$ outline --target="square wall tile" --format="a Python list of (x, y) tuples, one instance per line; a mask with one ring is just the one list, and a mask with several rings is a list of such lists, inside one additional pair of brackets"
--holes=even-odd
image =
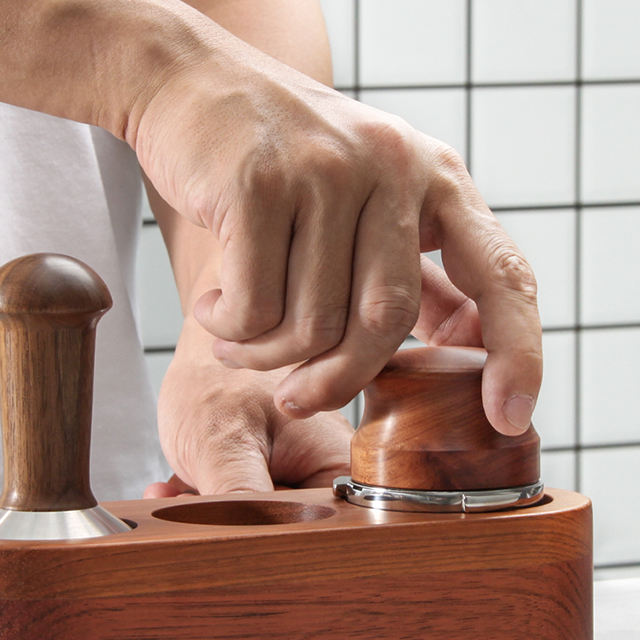
[(543, 381), (533, 417), (533, 423), (541, 439), (541, 447), (567, 447), (576, 445), (575, 422), (576, 418), (575, 405), (576, 401), (575, 382), (575, 347), (576, 339), (574, 331), (560, 331), (556, 332), (543, 333), (543, 352), (544, 362)]
[(636, 0), (583, 0), (583, 33), (582, 74), (585, 79), (607, 79), (640, 78), (640, 40), (638, 36), (638, 28), (640, 24), (640, 3)]
[(385, 89), (381, 90), (362, 90), (360, 94), (360, 101), (380, 109), (400, 116), (415, 128), (454, 147), (459, 153), (464, 154), (466, 150), (466, 129), (465, 120), (466, 108), (465, 93), (463, 89)]
[(640, 124), (638, 119), (640, 112), (640, 83), (636, 85), (605, 85), (584, 87), (582, 100), (581, 197), (584, 202), (591, 202), (640, 200)]
[(444, 270), (444, 266), (442, 260), (441, 250), (438, 250), (431, 251), (422, 253), (425, 256), (435, 264), (439, 267)]
[(355, 83), (355, 5), (354, 0), (320, 0), (325, 19), (331, 48), (333, 65), (333, 76), (334, 85), (338, 87), (352, 87)]
[(356, 99), (356, 92), (353, 90), (345, 89), (341, 89), (340, 92), (343, 95), (352, 99)]
[(619, 443), (640, 441), (640, 405), (637, 401), (640, 388), (640, 368), (638, 364), (640, 353), (640, 328), (584, 330), (581, 335), (581, 387), (580, 391), (581, 413), (581, 436), (583, 444)]
[(464, 0), (404, 0), (400, 2), (393, 0), (367, 0), (360, 3), (359, 27), (360, 39), (360, 85), (365, 86), (383, 86), (461, 83), (465, 78), (466, 40), (466, 6)]
[[(634, 564), (626, 566), (612, 567), (603, 567), (601, 568), (595, 567), (594, 574), (594, 581), (601, 581), (622, 580), (636, 578), (640, 578), (640, 560), (638, 564)], [(594, 594), (596, 602), (598, 601), (598, 587), (596, 587), (596, 591)], [(606, 636), (602, 636), (602, 640), (606, 640)], [(597, 634), (594, 640), (598, 640)], [(598, 608), (596, 604), (596, 611), (597, 613)], [(621, 636), (620, 640), (625, 640)]]
[(640, 321), (640, 207), (613, 207), (613, 208), (582, 209), (581, 250), (581, 320), (583, 324), (592, 324), (634, 322)]
[(541, 211), (502, 212), (495, 214), (502, 225), (521, 250), (533, 268), (538, 284), (538, 299), (542, 323), (544, 327), (572, 326), (575, 321), (575, 288), (576, 284), (575, 265), (575, 242), (576, 214), (574, 210), (545, 210)]
[(167, 252), (159, 228), (155, 226), (143, 226), (137, 260), (136, 286), (140, 315), (141, 336), (145, 347), (171, 347), (175, 346), (183, 321), (180, 303)]
[(541, 452), (541, 478), (546, 487), (570, 490), (575, 490), (575, 465), (576, 453), (572, 451), (548, 452)]
[(472, 78), (474, 82), (537, 81), (574, 80), (576, 73), (576, 46), (576, 0), (497, 0), (483, 0), (472, 4)]
[(150, 381), (156, 397), (157, 398), (165, 374), (173, 357), (173, 351), (168, 351), (164, 352), (145, 353), (145, 361), (149, 375)]
[(491, 206), (529, 206), (572, 203), (574, 199), (575, 159), (575, 90), (571, 87), (535, 87), (525, 88), (474, 89), (472, 99), (472, 115), (471, 168), (474, 179), (485, 199)]
[(142, 213), (142, 217), (143, 221), (154, 221), (155, 219), (154, 215), (150, 207), (146, 193), (145, 189), (143, 187), (142, 192), (141, 207)]
[(594, 527), (594, 564), (640, 563), (640, 511), (634, 501), (636, 489), (640, 484), (640, 447), (622, 447), (611, 449), (589, 450), (581, 452), (581, 491), (593, 501)]
[(358, 415), (358, 398), (356, 397), (346, 405), (340, 409), (340, 413), (351, 423), (354, 428), (356, 427), (358, 423), (360, 418)]

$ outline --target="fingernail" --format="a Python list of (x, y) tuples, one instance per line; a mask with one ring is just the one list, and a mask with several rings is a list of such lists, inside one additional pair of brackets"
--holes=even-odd
[(243, 368), (242, 365), (241, 365), (234, 361), (230, 360), (225, 357), (216, 356), (216, 359), (224, 366), (228, 368), (235, 369), (239, 369)]
[(534, 406), (534, 400), (532, 396), (516, 394), (507, 399), (503, 406), (503, 413), (509, 423), (513, 426), (517, 433), (521, 433), (527, 430), (530, 425)]
[(283, 410), (289, 415), (299, 419), (302, 419), (310, 417), (316, 413), (314, 411), (310, 411), (299, 406), (294, 401), (288, 400), (283, 398), (280, 403)]

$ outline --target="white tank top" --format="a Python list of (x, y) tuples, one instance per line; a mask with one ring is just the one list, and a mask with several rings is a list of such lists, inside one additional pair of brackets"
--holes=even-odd
[(141, 219), (141, 179), (135, 155), (127, 145), (101, 129), (0, 103), (0, 264), (29, 253), (52, 252), (70, 255), (87, 263), (105, 280), (113, 298), (113, 308), (98, 322), (94, 393), (91, 470), (92, 487), (98, 501), (139, 498), (147, 483), (165, 479), (169, 471), (160, 451), (156, 426), (155, 401), (147, 373), (136, 319), (135, 282), (135, 254)]

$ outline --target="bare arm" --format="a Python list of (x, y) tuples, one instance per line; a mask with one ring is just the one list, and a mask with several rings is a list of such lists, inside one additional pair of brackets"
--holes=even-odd
[(214, 25), (206, 24), (207, 38), (203, 32), (204, 18), (199, 13), (178, 0), (139, 0), (132, 2), (125, 0), (3, 0), (2, 5), (3, 23), (0, 41), (0, 58), (3, 71), (0, 80), (0, 101), (103, 127), (121, 139), (134, 140), (137, 121), (145, 104), (163, 81), (168, 69), (182, 63), (187, 64), (194, 51), (205, 46), (203, 38), (212, 43), (216, 36), (225, 38)]
[[(195, 317), (212, 335), (216, 357), (230, 367), (270, 370), (302, 362), (273, 391), (278, 409), (298, 419), (345, 403), (377, 373), (420, 318), (417, 329), (433, 341), (447, 337), (447, 316), (464, 317), (481, 327), (482, 341), (489, 352), (483, 383), (483, 401), (488, 418), (498, 431), (517, 434), (527, 427), (541, 380), (541, 337), (534, 275), (515, 245), (506, 236), (476, 190), (459, 156), (444, 144), (412, 129), (403, 120), (346, 98), (310, 77), (249, 45), (195, 9), (175, 0), (47, 0), (24, 2), (4, 0), (5, 21), (0, 56), (3, 67), (0, 100), (101, 126), (129, 142), (158, 194), (186, 220), (207, 228), (220, 244), (219, 289), (209, 289), (194, 306)], [(292, 28), (298, 64), (313, 64), (312, 46), (305, 50), (304, 36), (313, 32), (295, 27), (305, 13), (289, 2), (291, 21), (275, 19), (254, 29), (280, 45), (271, 53), (282, 58), (287, 54), (287, 38)], [(419, 252), (441, 247), (448, 278), (420, 264)], [(220, 2), (204, 4), (238, 21), (251, 3)], [(274, 0), (267, 7), (280, 10), (288, 4)], [(254, 12), (265, 19), (267, 2)]]

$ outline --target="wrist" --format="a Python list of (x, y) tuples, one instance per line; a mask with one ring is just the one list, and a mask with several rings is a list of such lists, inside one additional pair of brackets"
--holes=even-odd
[(187, 315), (184, 320), (182, 330), (176, 348), (173, 366), (180, 367), (186, 367), (192, 371), (199, 370), (206, 371), (206, 375), (220, 380), (225, 387), (232, 386), (238, 388), (256, 389), (271, 396), (276, 387), (297, 365), (289, 365), (272, 370), (264, 371), (249, 369), (231, 369), (225, 366), (216, 359), (213, 352), (213, 344), (216, 338), (201, 326), (192, 315)]
[(93, 2), (79, 2), (75, 0), (36, 1), (9, 3), (5, 22), (7, 27), (0, 43), (0, 58), (3, 68), (3, 77), (0, 83), (0, 100), (19, 106), (102, 127), (122, 139), (135, 140), (136, 126), (144, 106), (163, 83), (175, 70), (196, 60), (202, 47), (211, 47), (211, 30), (218, 26), (180, 0), (101, 0)]

